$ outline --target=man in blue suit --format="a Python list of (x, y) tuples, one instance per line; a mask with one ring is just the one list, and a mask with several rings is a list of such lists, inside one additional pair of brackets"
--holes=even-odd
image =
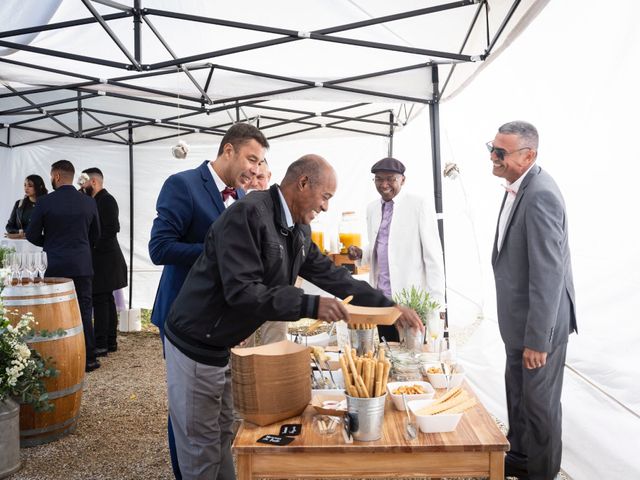
[(82, 319), (86, 351), (86, 364), (84, 369), (88, 372), (94, 370), (100, 366), (96, 358), (94, 334), (92, 320), (92, 285), (93, 271), (91, 249), (100, 236), (100, 226), (96, 202), (91, 198), (81, 193), (72, 186), (75, 172), (74, 166), (67, 160), (61, 160), (54, 163), (51, 168), (51, 180), (54, 192), (38, 198), (25, 237), (35, 245), (42, 246), (48, 257), (47, 277), (64, 277), (73, 279)]
[[(269, 146), (267, 139), (256, 127), (245, 123), (239, 123), (232, 126), (222, 138), (215, 161), (206, 161), (197, 168), (174, 174), (165, 181), (157, 200), (157, 214), (152, 227), (149, 245), (150, 257), (154, 264), (164, 266), (155, 300), (151, 318), (152, 323), (157, 326), (163, 340), (165, 319), (191, 267), (203, 250), (204, 239), (210, 226), (235, 200), (244, 196), (244, 191), (258, 173), (258, 168), (264, 161), (266, 150)], [(171, 425), (169, 420), (169, 443), (173, 468), (176, 478), (180, 478)]]

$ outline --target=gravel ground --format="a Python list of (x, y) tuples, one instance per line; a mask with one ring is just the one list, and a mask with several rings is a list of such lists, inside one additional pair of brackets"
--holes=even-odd
[(156, 332), (120, 333), (118, 351), (100, 359), (102, 367), (86, 375), (81, 412), (77, 431), (53, 443), (31, 448), (21, 449), (22, 469), (12, 476), (11, 480), (137, 479), (172, 479), (166, 436), (167, 409), (164, 364), (159, 336)]
[[(164, 364), (159, 336), (154, 327), (152, 331), (119, 334), (119, 351), (100, 359), (102, 367), (86, 376), (80, 417), (77, 431), (55, 442), (36, 447), (21, 449), (22, 470), (11, 476), (11, 480), (37, 480), (172, 479), (166, 436), (167, 409)], [(561, 474), (561, 479), (569, 478)]]

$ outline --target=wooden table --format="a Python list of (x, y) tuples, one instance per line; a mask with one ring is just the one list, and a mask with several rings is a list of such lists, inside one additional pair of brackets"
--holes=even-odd
[[(405, 412), (397, 411), (388, 398), (382, 437), (379, 441), (346, 444), (340, 432), (331, 436), (322, 436), (313, 431), (312, 422), (315, 411), (310, 405), (301, 416), (264, 427), (259, 427), (249, 423), (242, 423), (232, 447), (237, 459), (237, 479), (242, 480), (261, 478), (371, 478), (458, 477), (484, 476), (494, 480), (504, 480), (504, 453), (508, 448), (508, 442), (486, 410), (480, 403), (466, 412), (454, 432), (438, 434), (419, 433), (418, 438), (410, 442), (403, 435)], [(304, 432), (287, 446), (273, 446), (255, 442), (264, 435), (279, 433), (281, 424), (302, 423)], [(466, 384), (466, 389), (472, 393)]]

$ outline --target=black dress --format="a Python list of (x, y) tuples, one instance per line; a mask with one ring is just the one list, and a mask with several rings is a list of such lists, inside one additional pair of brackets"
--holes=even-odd
[(7, 224), (6, 229), (7, 233), (19, 233), (20, 230), (26, 231), (28, 225), (30, 221), (33, 210), (36, 204), (27, 197), (23, 198), (23, 199), (16, 201)]

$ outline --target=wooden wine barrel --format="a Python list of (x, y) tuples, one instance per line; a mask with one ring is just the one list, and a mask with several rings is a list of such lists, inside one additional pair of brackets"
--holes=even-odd
[[(36, 446), (56, 440), (75, 430), (79, 415), (84, 378), (85, 358), (85, 350), (83, 328), (73, 281), (63, 278), (46, 278), (43, 283), (5, 287), (2, 296), (6, 311), (19, 311), (13, 322), (17, 324), (22, 314), (30, 312), (34, 315), (36, 335), (28, 340), (29, 346), (40, 353), (43, 358), (51, 357), (59, 374), (56, 378), (46, 379), (45, 384), (50, 400), (55, 407), (52, 411), (39, 413), (28, 405), (20, 405), (20, 443), (22, 447)], [(62, 329), (64, 334), (51, 334)]]

